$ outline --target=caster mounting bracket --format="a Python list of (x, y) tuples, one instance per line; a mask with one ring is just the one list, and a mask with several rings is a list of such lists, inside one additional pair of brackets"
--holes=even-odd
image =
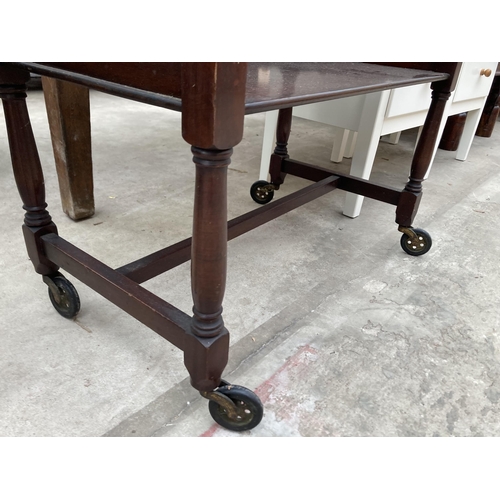
[(233, 420), (237, 420), (238, 416), (237, 408), (233, 401), (227, 396), (217, 391), (217, 387), (214, 391), (200, 391), (201, 396), (207, 399), (215, 402), (221, 406), (226, 412), (229, 419)]

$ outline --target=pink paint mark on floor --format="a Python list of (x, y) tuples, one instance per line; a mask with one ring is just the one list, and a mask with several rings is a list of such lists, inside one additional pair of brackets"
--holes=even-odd
[(282, 365), (278, 371), (273, 374), (270, 378), (258, 387), (255, 391), (263, 403), (266, 403), (271, 397), (277, 388), (284, 385), (288, 385), (291, 371), (295, 377), (305, 370), (311, 361), (312, 360), (316, 359), (317, 351), (309, 345), (303, 346)]
[[(296, 401), (290, 394), (293, 394), (293, 386), (294, 382), (307, 368), (310, 363), (316, 360), (318, 352), (312, 346), (306, 345), (298, 349), (296, 353), (289, 357), (285, 362), (269, 379), (264, 382), (254, 391), (258, 396), (264, 405), (267, 403), (273, 405), (276, 413), (281, 419), (287, 420), (287, 416), (291, 414)], [(214, 424), (205, 432), (199, 437), (213, 437), (229, 435), (227, 430), (221, 428), (218, 424)]]
[(199, 436), (200, 437), (213, 437), (217, 430), (220, 429), (219, 425), (217, 424), (213, 424), (209, 429)]

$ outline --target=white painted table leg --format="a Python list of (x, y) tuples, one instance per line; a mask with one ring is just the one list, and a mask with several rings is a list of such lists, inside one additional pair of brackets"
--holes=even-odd
[(477, 127), (481, 117), (482, 109), (483, 108), (479, 109), (468, 111), (463, 131), (456, 154), (456, 159), (461, 161), (465, 161), (467, 157), (474, 138)]
[(269, 180), (269, 167), (270, 157), (274, 150), (277, 123), (279, 110), (273, 110), (265, 113), (265, 122), (263, 136), (260, 171), (258, 180)]
[[(388, 90), (365, 95), (366, 96), (356, 142), (356, 147), (352, 158), (350, 174), (363, 179), (369, 179), (381, 134), (382, 127), (390, 91)], [(351, 193), (346, 193), (343, 214), (352, 218), (359, 216), (364, 198), (365, 197)]]

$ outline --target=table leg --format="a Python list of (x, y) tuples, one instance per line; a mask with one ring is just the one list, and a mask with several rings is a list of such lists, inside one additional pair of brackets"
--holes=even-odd
[[(291, 129), (293, 108), (285, 108), (279, 110), (276, 129), (276, 143), (274, 151), (270, 158), (269, 165), (269, 181), (261, 179), (251, 185), (250, 194), (253, 200), (260, 204), (267, 204), (273, 199), (275, 190), (279, 190), (285, 179), (287, 173), (282, 171), (282, 165), (283, 161), (289, 158), (287, 147)], [(261, 167), (261, 178), (263, 172)]]
[(209, 411), (216, 422), (229, 429), (239, 431), (248, 430), (258, 425), (263, 416), (263, 406), (257, 395), (247, 388), (229, 383), (221, 378), (228, 360), (229, 342), (229, 335), (222, 318), (222, 302), (225, 290), (226, 277), (228, 228), (227, 217), (227, 170), (233, 150), (204, 149), (192, 146), (193, 160), (196, 166), (196, 180), (191, 258), (192, 294), (194, 303), (191, 330), (191, 335), (187, 336), (184, 348), (184, 363), (190, 375), (192, 386), (200, 391), (201, 395), (209, 400)]
[[(356, 146), (352, 158), (350, 170), (350, 175), (363, 179), (369, 179), (377, 151), (379, 143), (386, 110), (390, 95), (390, 91), (375, 92), (366, 95), (361, 114), (360, 122), (357, 133)], [(351, 218), (355, 218), (359, 216), (364, 198), (357, 194), (346, 192), (343, 214)]]
[(222, 303), (225, 290), (227, 258), (227, 168), (230, 163), (232, 149), (224, 150), (211, 150), (192, 147), (193, 159), (196, 166), (196, 179), (191, 264), (193, 306), (192, 334), (189, 347), (185, 351), (185, 364), (190, 374), (193, 387), (201, 391), (210, 391), (218, 386), (228, 358), (229, 336), (222, 318)]
[(13, 169), (16, 183), (22, 200), (25, 213), (23, 229), (28, 254), (38, 274), (47, 275), (57, 272), (58, 267), (45, 257), (40, 239), (44, 235), (50, 233), (57, 233), (57, 229), (46, 209), (44, 179), (41, 165), (31, 125), (26, 102), (25, 84), (30, 78), (29, 72), (21, 69), (17, 70), (11, 69), (9, 78), (13, 84), (4, 85), (1, 81), (0, 94), (3, 102)]
[(91, 142), (89, 89), (73, 83), (46, 77), (42, 77), (42, 82), (55, 160), (63, 210), (72, 220), (78, 220), (90, 217), (95, 214), (94, 202)]
[(281, 172), (281, 166), (282, 160), (289, 157), (287, 148), (289, 137), (291, 132), (292, 116), (293, 107), (279, 110), (276, 134), (276, 145), (270, 161), (270, 179), (276, 190), (283, 183), (287, 173)]
[(416, 146), (411, 166), (409, 180), (401, 194), (400, 198), (396, 211), (396, 222), (402, 227), (410, 227), (417, 212), (422, 193), (422, 183), (431, 164), (433, 155), (446, 105), (452, 92), (438, 89), (433, 90), (431, 104), (424, 124), (422, 130), (421, 136)]
[(260, 167), (258, 180), (269, 180), (269, 163), (272, 152), (275, 145), (276, 133), (276, 127), (278, 118), (279, 110), (273, 110), (265, 113), (265, 122), (262, 146), (262, 150)]
[(398, 230), (403, 233), (400, 243), (404, 251), (413, 256), (423, 255), (429, 251), (432, 245), (432, 239), (429, 233), (422, 229), (411, 227), (417, 213), (422, 194), (422, 184), (430, 168), (442, 125), (443, 116), (451, 93), (448, 88), (437, 87), (433, 88), (431, 103), (424, 125), (413, 156), (409, 179), (399, 198), (396, 211), (396, 221), (399, 225)]

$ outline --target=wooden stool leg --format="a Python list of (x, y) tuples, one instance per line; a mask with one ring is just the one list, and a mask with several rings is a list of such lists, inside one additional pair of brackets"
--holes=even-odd
[(41, 165), (30, 121), (26, 103), (25, 83), (30, 79), (28, 71), (10, 69), (7, 77), (12, 83), (0, 81), (0, 96), (3, 102), (13, 169), (16, 183), (26, 212), (24, 220), (23, 230), (28, 254), (37, 272), (44, 275), (48, 275), (57, 271), (58, 267), (46, 258), (42, 249), (41, 236), (50, 233), (57, 233), (57, 229), (46, 209), (44, 181)]
[(185, 352), (185, 363), (191, 376), (192, 385), (200, 391), (212, 390), (218, 385), (223, 369), (227, 363), (229, 342), (229, 335), (222, 320), (222, 302), (225, 290), (227, 254), (227, 168), (230, 162), (232, 150), (211, 150), (192, 147), (193, 159), (196, 166), (196, 180), (191, 260), (192, 290), (194, 305), (193, 310), (191, 346)]
[(72, 83), (46, 77), (42, 77), (42, 82), (59, 184), (62, 206), (65, 213), (74, 220), (78, 220), (90, 217), (94, 214), (93, 177), (92, 166), (89, 92), (88, 88)]

